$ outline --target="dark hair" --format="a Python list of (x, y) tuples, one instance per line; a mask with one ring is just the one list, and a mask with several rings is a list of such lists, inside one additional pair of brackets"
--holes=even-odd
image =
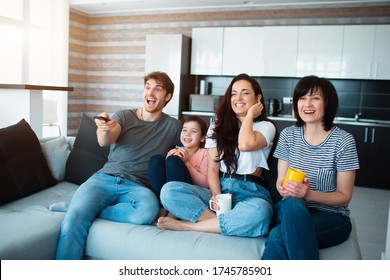
[(294, 90), (293, 99), (293, 109), (295, 113), (297, 119), (296, 126), (303, 126), (304, 122), (299, 115), (298, 110), (298, 100), (303, 96), (307, 94), (312, 95), (317, 89), (321, 89), (324, 101), (324, 116), (323, 120), (324, 126), (325, 131), (329, 131), (333, 127), (334, 123), (333, 122), (338, 110), (338, 99), (337, 92), (334, 86), (328, 79), (324, 78), (320, 78), (316, 76), (307, 76), (300, 79), (296, 86)]
[(216, 115), (215, 126), (212, 133), (211, 138), (216, 140), (218, 152), (220, 156), (220, 161), (224, 162), (227, 168), (227, 173), (233, 173), (237, 170), (237, 166), (239, 154), (236, 153), (238, 144), (238, 137), (240, 126), (240, 122), (231, 106), (231, 100), (232, 88), (235, 82), (242, 80), (245, 80), (251, 83), (255, 96), (262, 95), (260, 101), (263, 106), (262, 114), (253, 120), (257, 122), (265, 120), (269, 120), (267, 116), (266, 108), (264, 100), (265, 100), (261, 87), (257, 80), (246, 74), (239, 74), (233, 78), (227, 89), (216, 110)]
[[(184, 118), (183, 117), (182, 122), (181, 120), (182, 126), (186, 123), (193, 121), (198, 123), (201, 129), (201, 137), (206, 136), (208, 127), (207, 126), (206, 122), (204, 120), (197, 116), (188, 116)], [(205, 145), (205, 141), (203, 141), (200, 146), (202, 149)]]
[(167, 101), (166, 101), (165, 105), (172, 99), (174, 91), (174, 85), (167, 73), (158, 71), (154, 71), (144, 76), (144, 86), (148, 80), (153, 79), (158, 81), (162, 83), (163, 85), (163, 89), (167, 91), (166, 92), (168, 95), (169, 93), (171, 94), (171, 98)]

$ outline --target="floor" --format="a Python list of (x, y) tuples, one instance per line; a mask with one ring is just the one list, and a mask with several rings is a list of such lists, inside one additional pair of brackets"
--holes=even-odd
[(364, 260), (380, 260), (382, 252), (384, 252), (386, 244), (386, 238), (389, 210), (390, 190), (359, 187), (355, 187), (353, 197), (350, 204), (351, 212), (351, 216), (356, 220), (357, 233), (359, 242)]

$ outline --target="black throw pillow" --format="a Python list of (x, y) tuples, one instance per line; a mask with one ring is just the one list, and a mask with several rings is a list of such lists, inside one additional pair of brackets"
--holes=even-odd
[(0, 178), (1, 182), (0, 187), (0, 204), (12, 201), (29, 195), (52, 186), (57, 183), (51, 173), (37, 136), (26, 121), (23, 119), (15, 125), (0, 129)]
[(80, 185), (84, 182), (97, 171), (103, 167), (108, 158), (109, 151), (109, 147), (101, 147), (98, 143), (96, 133), (97, 128), (95, 122), (85, 114), (83, 114), (81, 120), (80, 126), (71, 152), (68, 158), (66, 166), (65, 180), (72, 183)]

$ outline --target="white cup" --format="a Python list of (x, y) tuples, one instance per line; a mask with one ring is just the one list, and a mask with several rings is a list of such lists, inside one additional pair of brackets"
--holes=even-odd
[[(210, 209), (216, 212), (217, 216), (231, 210), (232, 204), (232, 199), (230, 194), (220, 194), (216, 195), (216, 197), (217, 200), (211, 200), (209, 201), (209, 205)], [(219, 207), (219, 209), (217, 209), (213, 208), (213, 203), (217, 204)]]

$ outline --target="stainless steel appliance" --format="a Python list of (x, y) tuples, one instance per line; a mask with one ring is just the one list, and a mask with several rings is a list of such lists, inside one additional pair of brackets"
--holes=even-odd
[(223, 96), (215, 95), (205, 95), (191, 94), (190, 97), (190, 110), (192, 111), (213, 112), (218, 105), (220, 100)]
[(271, 116), (277, 116), (280, 111), (281, 113), (282, 107), (282, 101), (278, 99), (269, 99), (268, 102), (268, 115)]

